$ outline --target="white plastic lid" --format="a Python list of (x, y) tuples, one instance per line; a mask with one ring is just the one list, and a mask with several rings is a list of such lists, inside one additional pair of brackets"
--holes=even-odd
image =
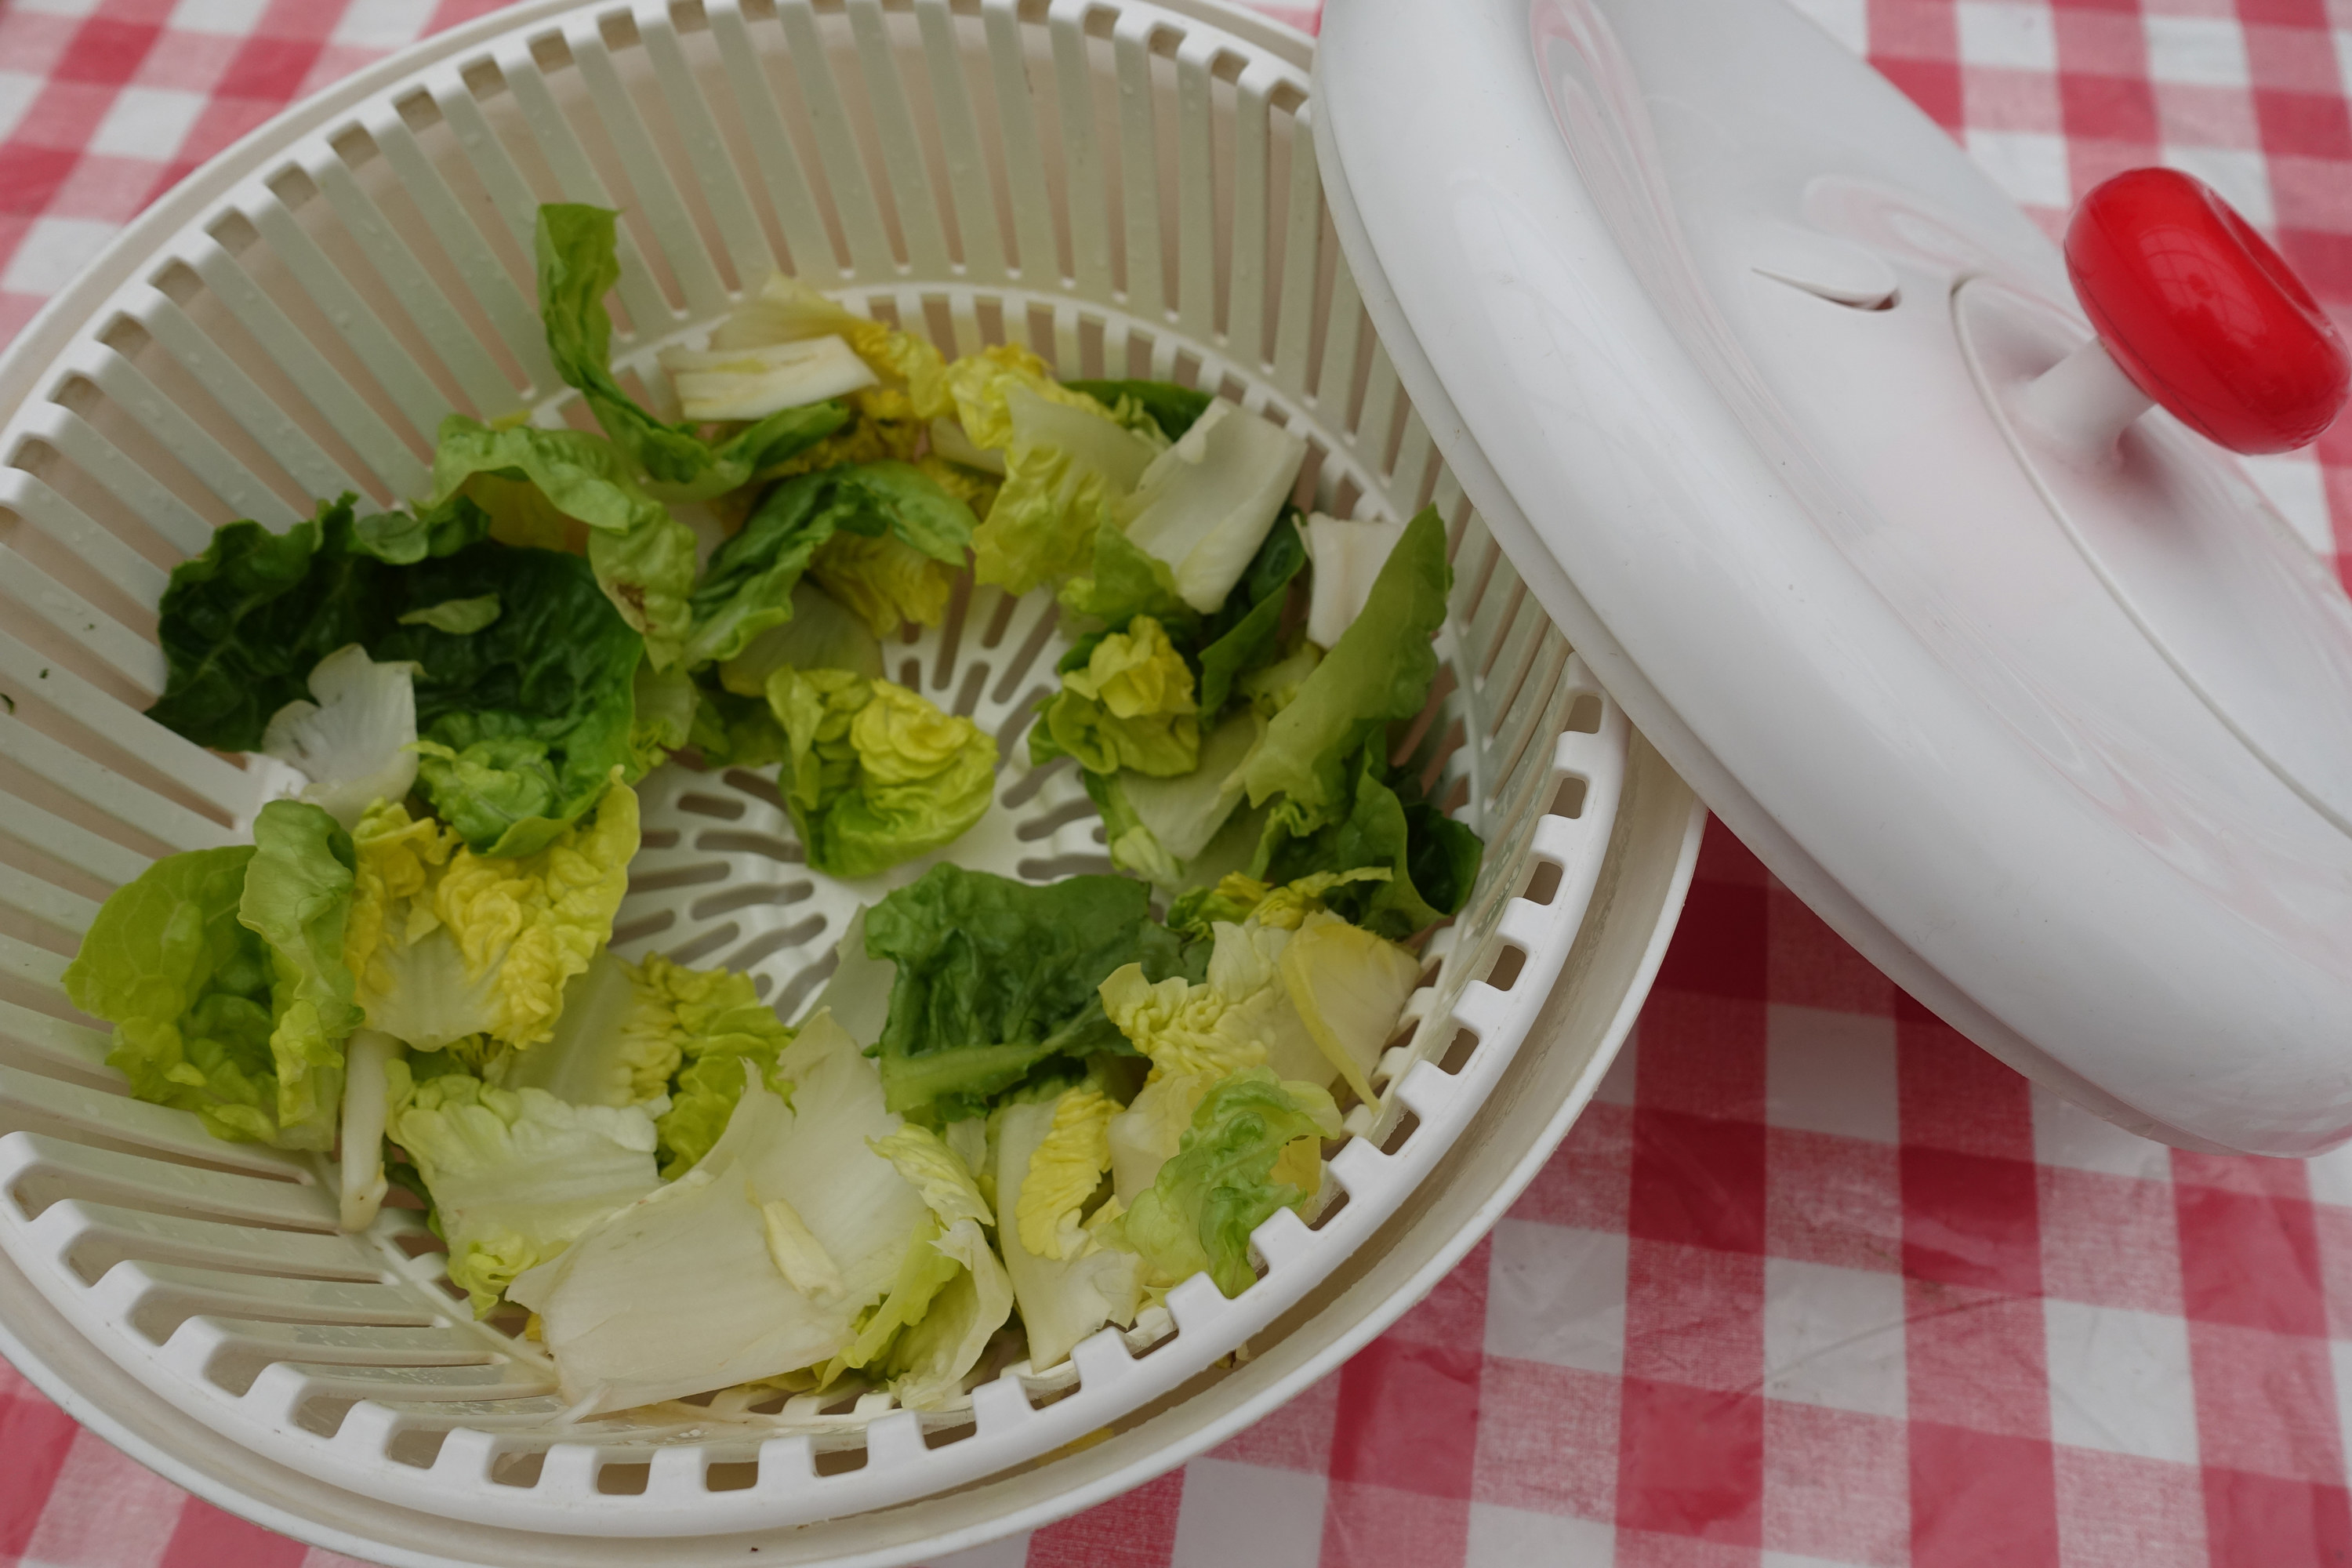
[(1328, 10), (1318, 54), (1317, 149), (1343, 246), (1384, 344), (1447, 458), (1539, 598), (1654, 744), (1782, 880), (1903, 987), (1999, 1058), (2123, 1126), (2189, 1147), (2309, 1155), (2352, 1137), (2352, 609), (2228, 458), (2158, 410), (2141, 418), (2105, 466), (2069, 465), (2020, 440), (2014, 394), (2089, 336), (2054, 246), (1888, 83), (1775, 0), (1353, 0)]

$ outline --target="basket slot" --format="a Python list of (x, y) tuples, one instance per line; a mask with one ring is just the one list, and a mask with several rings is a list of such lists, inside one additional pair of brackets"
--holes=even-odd
[(1018, 249), (1018, 276), (1033, 288), (1047, 288), (1058, 282), (1062, 273), (1055, 215), (1034, 105), (1024, 26), (1018, 16), (1018, 0), (983, 0), (982, 16), (993, 86), (992, 105), (1004, 146), (1004, 175)]
[[(379, 497), (421, 494), (429, 487), (430, 469), (357, 392), (347, 376), (331, 364), (224, 247), (215, 243), (194, 246), (194, 268), (210, 289), (339, 436), (371, 469), (381, 484)], [(327, 495), (333, 491), (315, 489), (313, 494)]]
[[(168, 574), (33, 475), (14, 467), (0, 470), (0, 501), (53, 542), (86, 562), (90, 570), (142, 609), (154, 610), (168, 582)], [(100, 646), (101, 656), (133, 677), (140, 662), (127, 654), (120, 660)], [(100, 460), (106, 465), (133, 468), (127, 458), (109, 446)], [(194, 525), (201, 532), (196, 550), (209, 540), (210, 527), (198, 521)], [(43, 615), (63, 629), (76, 630), (47, 610)], [(105, 479), (106, 468), (89, 470)], [(148, 645), (150, 662), (154, 651)]]
[(1355, 444), (1359, 458), (1372, 473), (1385, 479), (1392, 477), (1391, 435), (1399, 412), (1400, 383), (1386, 347), (1375, 337), (1367, 366), (1360, 412), (1355, 426)]
[(106, 1065), (108, 1037), (79, 1023), (68, 1023), (12, 1002), (0, 1002), (0, 1040), (17, 1047), (13, 1056), (24, 1057), (33, 1068), (92, 1077), (114, 1094), (122, 1089), (122, 1076)]
[(840, 271), (836, 253), (769, 83), (760, 52), (734, 0), (716, 0), (708, 5), (708, 18), (735, 107), (741, 117), (775, 223), (785, 242), (791, 269), (803, 277), (819, 278)]
[(283, 532), (305, 516), (248, 469), (136, 366), (114, 348), (101, 346), (93, 353), (87, 374), (96, 386), (217, 497), (232, 516), (255, 520), (274, 531)]
[[(478, 414), (488, 416), (506, 411), (517, 401), (514, 388), (457, 307), (439, 288), (401, 229), (394, 226), (344, 161), (323, 153), (304, 165), (354, 244)], [(520, 362), (536, 377), (546, 363), (542, 345)], [(543, 372), (548, 382), (554, 380), (551, 370)], [(429, 223), (436, 210), (425, 206)]]
[[(1231, 225), (1220, 226), (1216, 201), (1213, 69), (1223, 50), (1217, 39), (1187, 33), (1180, 42), (1176, 55), (1178, 184), (1174, 237), (1178, 258), (1176, 311), (1180, 327), (1198, 342), (1218, 342), (1222, 335), (1216, 261), (1222, 227), (1230, 239)], [(1243, 286), (1237, 276), (1231, 286)]]
[(1158, 17), (1137, 10), (1119, 12), (1113, 31), (1113, 52), (1118, 82), (1118, 183), (1122, 197), (1126, 304), (1130, 310), (1152, 321), (1172, 314), (1173, 300), (1164, 276), (1167, 231), (1163, 223), (1160, 146), (1156, 125), (1152, 41), (1164, 25)]
[[(414, 431), (430, 439), (449, 403), (432, 377), (296, 217), (286, 201), (257, 202), (245, 213), (266, 246), (283, 264), (327, 321), (331, 322), (353, 357), (379, 384)], [(425, 478), (393, 483), (396, 494), (420, 494)], [(289, 174), (288, 179), (299, 179), (316, 191), (317, 181)]]
[(295, 1182), (306, 1173), (297, 1157), (257, 1144), (229, 1142), (211, 1137), (192, 1114), (132, 1100), (120, 1088), (110, 1091), (0, 1065), (0, 1130), (44, 1131), (79, 1143), (167, 1158), (176, 1162), (245, 1172)]
[(206, 1371), (217, 1381), (223, 1362), (244, 1362), (253, 1369), (245, 1377), (248, 1384), (262, 1365), (290, 1362), (304, 1370), (322, 1364), (338, 1368), (494, 1367), (510, 1360), (473, 1334), (444, 1326), (398, 1326), (324, 1322), (294, 1322), (206, 1315), (189, 1319), (174, 1337), (201, 1329), (215, 1337)]
[(339, 1235), (319, 1236), (153, 1214), (78, 1199), (55, 1202), (23, 1230), (86, 1282), (94, 1282), (121, 1261), (146, 1259), (271, 1274), (363, 1280), (379, 1278), (381, 1270), (350, 1238)]
[[(538, 148), (556, 179), (558, 195), (547, 198), (611, 207), (620, 206), (588, 156), (548, 80), (527, 51), (516, 49), (499, 57), (499, 66)], [(629, 333), (637, 341), (657, 340), (675, 321), (675, 313), (661, 294), (629, 223), (617, 226), (616, 254), (621, 271), (617, 291), (629, 318)], [(463, 261), (462, 248), (481, 251), (481, 259), (488, 259), (488, 250), (456, 235), (442, 235), (442, 244)], [(538, 336), (541, 325), (533, 313), (527, 330), (518, 321), (516, 331)], [(497, 276), (505, 290), (513, 289), (502, 269)], [(517, 310), (528, 310), (520, 294), (515, 294)], [(549, 386), (555, 384), (551, 364)]]
[(1305, 403), (1310, 392), (1310, 361), (1318, 319), (1315, 308), (1319, 286), (1324, 210), (1307, 105), (1294, 114), (1288, 146), (1290, 173), (1276, 337), (1270, 371), (1276, 384), (1289, 395)]
[(20, 799), (11, 792), (0, 791), (0, 831), (74, 869), (88, 874), (110, 889), (134, 879), (151, 863), (149, 858)]
[[(0, 754), (59, 787), (82, 803), (176, 849), (215, 847), (232, 843), (238, 837), (225, 826), (153, 794), (11, 715), (0, 714)], [(73, 694), (60, 690), (56, 695), (60, 706), (80, 717), (97, 717), (91, 710), (75, 706)], [(129, 710), (92, 689), (82, 696), (127, 714)], [(51, 667), (47, 687), (58, 688), (72, 677), (61, 668)], [(10, 639), (0, 637), (0, 673), (23, 678), (5, 667)], [(169, 749), (144, 744), (124, 748), (145, 761), (152, 751)], [(147, 727), (160, 735), (172, 734), (151, 723)], [(240, 792), (250, 800), (250, 786)]]
[(299, 495), (324, 498), (367, 488), (317, 443), (238, 364), (235, 351), (212, 338), (192, 320), (177, 302), (159, 289), (152, 292), (138, 309), (136, 318), (164, 353), (200, 384), (289, 479)]
[(125, 1322), (152, 1343), (165, 1343), (184, 1321), (205, 1316), (277, 1321), (423, 1327), (443, 1321), (403, 1290), (382, 1284), (291, 1279), (134, 1261), (116, 1265), (92, 1290), (93, 1302), (109, 1317)]
[[(370, 1400), (395, 1392), (404, 1404), (543, 1396), (553, 1392), (554, 1379), (511, 1363), (404, 1365), (331, 1364), (282, 1361), (270, 1365), (272, 1396), (285, 1399), (289, 1408), (316, 1399)], [(549, 1417), (541, 1414), (537, 1421), (543, 1426)]]
[(50, 991), (58, 989), (60, 976), (69, 960), (65, 954), (0, 932), (0, 978), (14, 980)]
[(1234, 143), (1232, 237), (1226, 253), (1230, 268), (1225, 335), (1228, 351), (1252, 374), (1263, 374), (1268, 365), (1269, 347), (1266, 340), (1269, 243), (1267, 204), (1272, 163), (1272, 96), (1282, 77), (1261, 62), (1253, 61), (1245, 67), (1234, 88)]
[(1055, 0), (1046, 18), (1055, 66), (1055, 104), (1057, 121), (1059, 163), (1066, 199), (1065, 214), (1068, 226), (1069, 270), (1076, 293), (1090, 299), (1108, 300), (1115, 296), (1110, 233), (1106, 212), (1106, 176), (1100, 152), (1105, 140), (1096, 123), (1092, 67), (1084, 20), (1093, 7), (1089, 0)]
[[(541, 319), (469, 212), (399, 112), (386, 109), (365, 121), (365, 133), (392, 169), (399, 191), (413, 202), (437, 246), (530, 384), (546, 390), (560, 384), (546, 352)], [(501, 370), (488, 399), (478, 405), (486, 416), (504, 412), (517, 405), (518, 393)], [(478, 331), (467, 324), (459, 329), (478, 338)], [(412, 249), (420, 266), (426, 258)], [(446, 299), (446, 285), (435, 284)]]
[(709, 110), (702, 85), (687, 61), (685, 47), (667, 12), (639, 16), (640, 41), (659, 86), (663, 105), (677, 125), (705, 203), (730, 256), (739, 289), (749, 293), (776, 267), (776, 259), (759, 226), (751, 195)]
[(1330, 302), (1325, 316), (1321, 363), (1313, 378), (1314, 405), (1328, 427), (1349, 442), (1360, 459), (1365, 455), (1354, 415), (1359, 342), (1367, 328), (1358, 287), (1343, 257), (1334, 253)]
[(9, 596), (49, 623), (58, 631), (91, 650), (133, 685), (145, 690), (160, 692), (165, 681), (165, 667), (161, 649), (62, 584), (13, 550), (0, 544), (0, 583)]
[[(80, 415), (57, 402), (29, 409), (27, 431), (91, 478), (180, 554), (195, 555), (208, 544), (214, 526), (180, 495), (98, 433)], [(34, 523), (89, 561), (92, 567), (142, 606), (153, 608), (166, 580), (164, 573), (109, 531), (69, 506), (50, 517), (32, 517)], [(20, 470), (0, 470), (0, 482), (14, 484)]]
[(57, 887), (17, 868), (0, 863), (0, 906), (21, 912), (67, 938), (79, 938), (87, 929), (100, 909), (97, 901)]
[[(927, 89), (946, 166), (946, 187), (951, 196), (965, 276), (985, 281), (998, 281), (1008, 276), (1011, 259), (1005, 252), (987, 166), (966, 80), (956, 20), (945, 0), (917, 0), (915, 10), (928, 68)], [(975, 342), (957, 345), (966, 353), (978, 346)]]
[[(627, 183), (629, 216), (653, 233), (671, 276), (677, 280), (688, 312), (698, 317), (711, 317), (726, 308), (729, 294), (668, 171), (663, 164), (657, 145), (593, 19), (571, 28), (566, 37), (589, 106), (606, 130)], [(632, 303), (632, 326), (639, 342), (664, 335), (675, 319), (667, 307), (657, 316), (642, 316)]]
[(896, 215), (908, 264), (917, 275), (940, 279), (952, 272), (951, 246), (941, 218), (941, 210), (896, 59), (890, 23), (877, 0), (849, 0), (846, 7), (851, 33), (858, 56), (873, 133), (878, 144), (887, 178), (877, 191)]
[(833, 208), (848, 247), (850, 266), (859, 276), (877, 279), (891, 277), (900, 270), (884, 221), (878, 197), (857, 147), (851, 122), (835, 85), (831, 56), (815, 14), (805, 0), (782, 0), (776, 8), (785, 36), (789, 58)]
[(68, 1142), (23, 1130), (0, 1137), (0, 1188), (28, 1218), (60, 1201), (75, 1197), (169, 1215), (183, 1215), (328, 1234), (337, 1230), (334, 1200), (320, 1186), (204, 1169)]
[(1431, 437), (1416, 408), (1406, 403), (1402, 430), (1391, 470), (1390, 498), (1397, 511), (1409, 515), (1417, 512), (1432, 492), (1440, 461)]

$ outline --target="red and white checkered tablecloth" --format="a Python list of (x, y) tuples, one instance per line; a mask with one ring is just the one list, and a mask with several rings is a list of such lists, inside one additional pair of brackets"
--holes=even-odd
[[(1717, 829), (1638, 1038), (1566, 1144), (1488, 1241), (1393, 1330), (1286, 1408), (1182, 1470), (1066, 1522), (943, 1561), (938, 1568), (1789, 1568), (1916, 1564), (1921, 1568), (2288, 1568), (2352, 1562), (2352, 1152), (2307, 1163), (2187, 1156), (2118, 1132), (2030, 1088), (1901, 995)], [(2348, 328), (2352, 314), (2352, 0), (1801, 0), (1805, 9), (1909, 92), (2053, 230), (2074, 196), (2116, 170), (2161, 160), (2206, 177), (2268, 233)], [(158, 191), (293, 99), (427, 32), (490, 8), (479, 0), (0, 0), (0, 341)], [(0, 1367), (0, 1568), (320, 1568), (344, 1563), (202, 1505), (107, 1447)], [(2352, 420), (2305, 456), (2258, 464), (2255, 475), (2318, 549), (2352, 551)]]

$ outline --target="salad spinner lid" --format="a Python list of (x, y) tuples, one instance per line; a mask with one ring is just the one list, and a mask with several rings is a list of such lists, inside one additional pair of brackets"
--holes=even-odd
[[(2352, 605), (2217, 444), (2273, 450), (2315, 437), (2343, 399), (2344, 347), (2282, 262), (2193, 181), (2149, 171), (2094, 194), (2061, 252), (1926, 118), (1865, 65), (1776, 0), (1352, 0), (1328, 9), (1317, 62), (1316, 146), (1340, 239), (1383, 344), (1449, 461), (1541, 601), (1653, 742), (1782, 880), (1909, 993), (2003, 1060), (2126, 1127), (2188, 1146), (2308, 1155), (2352, 1136)], [(2238, 271), (2221, 298), (2200, 268)]]

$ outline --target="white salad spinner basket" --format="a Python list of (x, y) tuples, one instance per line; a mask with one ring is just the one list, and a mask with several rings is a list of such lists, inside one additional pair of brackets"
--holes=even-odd
[[(1323, 201), (1308, 126), (1307, 40), (1205, 0), (1162, 6), (1055, 0), (683, 0), (675, 5), (528, 5), (420, 46), (266, 126), (152, 209), (0, 362), (0, 1350), (81, 1418), (143, 1460), (239, 1513), (335, 1548), (396, 1563), (567, 1563), (904, 1562), (1067, 1512), (1163, 1469), (1262, 1414), (1381, 1329), (1475, 1243), (1567, 1128), (1624, 1035), (1680, 904), (1701, 816), (1525, 589), (1444, 465), (1369, 322)], [(1485, 837), (1486, 858), (1469, 907), (1427, 944), (1427, 968), (1311, 1224), (1282, 1210), (1255, 1237), (1264, 1277), (1235, 1300), (1196, 1277), (1129, 1331), (1105, 1330), (1043, 1374), (1021, 1363), (949, 1412), (895, 1411), (887, 1394), (569, 1423), (539, 1348), (470, 1317), (413, 1209), (343, 1236), (326, 1163), (210, 1138), (191, 1115), (131, 1100), (58, 981), (100, 900), (159, 855), (236, 841), (259, 804), (261, 778), (143, 718), (163, 679), (154, 613), (170, 568), (238, 516), (281, 530), (345, 489), (385, 507), (423, 492), (443, 415), (576, 414), (548, 363), (530, 284), (534, 208), (560, 199), (622, 208), (619, 371), (642, 373), (780, 267), (961, 353), (1001, 340), (1028, 343), (1066, 375), (1160, 376), (1223, 392), (1310, 441), (1301, 499), (1336, 514), (1401, 518), (1433, 502), (1450, 527), (1456, 576), (1427, 728), (1441, 757), (1432, 797)], [(809, 872), (767, 773), (670, 766), (644, 781), (646, 836), (614, 936), (622, 952), (747, 970), (786, 1017), (807, 1010), (851, 910), (925, 868), (843, 885)], [(996, 808), (948, 857), (1032, 881), (1108, 868), (1097, 821), (1067, 766), (1030, 771), (1020, 738), (1059, 646), (1047, 599), (961, 593), (943, 626), (890, 649), (891, 674), (995, 733), (1005, 758)]]

